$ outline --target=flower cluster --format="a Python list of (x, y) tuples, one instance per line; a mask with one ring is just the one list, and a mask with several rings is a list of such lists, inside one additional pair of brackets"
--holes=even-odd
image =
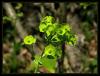
[(58, 44), (63, 44), (61, 43), (65, 42), (70, 45), (75, 45), (77, 41), (77, 39), (76, 34), (75, 36), (72, 32), (69, 24), (62, 24), (55, 22), (54, 18), (51, 16), (48, 16), (44, 17), (40, 23), (39, 29), (41, 33), (42, 31), (45, 35), (45, 40), (46, 38), (47, 42), (57, 45)]

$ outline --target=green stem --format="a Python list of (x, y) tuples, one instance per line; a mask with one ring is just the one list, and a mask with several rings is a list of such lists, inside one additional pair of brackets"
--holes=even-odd
[(31, 45), (31, 50), (33, 57), (35, 54), (33, 49), (33, 45)]
[(28, 47), (30, 51), (30, 52), (32, 55), (32, 59), (34, 59), (35, 54), (33, 49), (33, 45), (29, 45)]
[[(38, 65), (35, 70), (35, 73), (37, 73), (39, 67), (39, 63), (38, 61)], [(44, 51), (43, 51), (41, 55), (41, 59), (42, 58)]]
[(35, 70), (35, 74), (36, 73), (38, 72), (39, 64), (38, 62), (38, 65)]
[(63, 73), (63, 65), (64, 57), (65, 51), (64, 53), (65, 47), (65, 43), (63, 43), (62, 46), (62, 52), (61, 59), (58, 60), (58, 69), (59, 73)]

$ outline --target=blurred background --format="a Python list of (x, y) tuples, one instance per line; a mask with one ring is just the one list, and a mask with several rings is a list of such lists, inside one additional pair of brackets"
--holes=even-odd
[[(45, 43), (43, 40), (43, 34), (39, 32), (39, 25), (42, 17), (45, 16), (53, 16), (58, 22), (63, 23), (69, 23), (72, 28), (72, 31), (76, 33), (78, 37), (78, 43), (76, 47), (65, 45), (65, 52), (63, 62), (61, 65), (63, 65), (62, 70), (63, 70), (62, 73), (97, 73), (98, 66), (97, 63), (97, 36), (98, 14), (98, 3), (96, 2), (76, 2), (48, 3), (37, 3), (27, 2), (17, 3), (19, 2), (7, 3), (3, 2), (2, 5), (3, 6), (2, 13), (3, 13), (2, 17), (3, 37), (2, 43), (3, 47), (2, 54), (2, 72), (3, 74), (8, 73), (35, 73), (26, 69), (28, 68), (32, 69), (32, 67), (29, 67), (29, 66), (33, 60), (32, 57), (32, 53), (30, 52), (30, 48), (22, 44), (24, 37), (31, 34), (32, 35), (36, 37), (37, 39), (36, 43), (33, 46), (35, 54), (41, 54), (44, 49), (45, 45)], [(48, 71), (43, 67), (42, 67), (38, 69), (40, 73), (48, 73)], [(59, 71), (54, 72), (57, 73), (59, 73)]]

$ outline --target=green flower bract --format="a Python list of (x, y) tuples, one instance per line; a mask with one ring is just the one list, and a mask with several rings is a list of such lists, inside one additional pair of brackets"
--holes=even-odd
[(24, 40), (24, 44), (30, 45), (36, 42), (36, 38), (31, 35), (29, 35), (25, 37)]

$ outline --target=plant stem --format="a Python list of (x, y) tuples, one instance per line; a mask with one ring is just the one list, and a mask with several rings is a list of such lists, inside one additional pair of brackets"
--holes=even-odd
[(61, 59), (58, 60), (58, 69), (59, 73), (63, 73), (63, 65), (64, 57), (65, 51), (64, 53), (65, 48), (65, 44), (66, 43), (62, 44), (62, 52)]
[(35, 70), (35, 74), (36, 73), (38, 72), (39, 64), (38, 62), (38, 65)]
[(32, 55), (32, 59), (34, 59), (35, 54), (33, 49), (33, 45), (30, 45), (30, 51)]

